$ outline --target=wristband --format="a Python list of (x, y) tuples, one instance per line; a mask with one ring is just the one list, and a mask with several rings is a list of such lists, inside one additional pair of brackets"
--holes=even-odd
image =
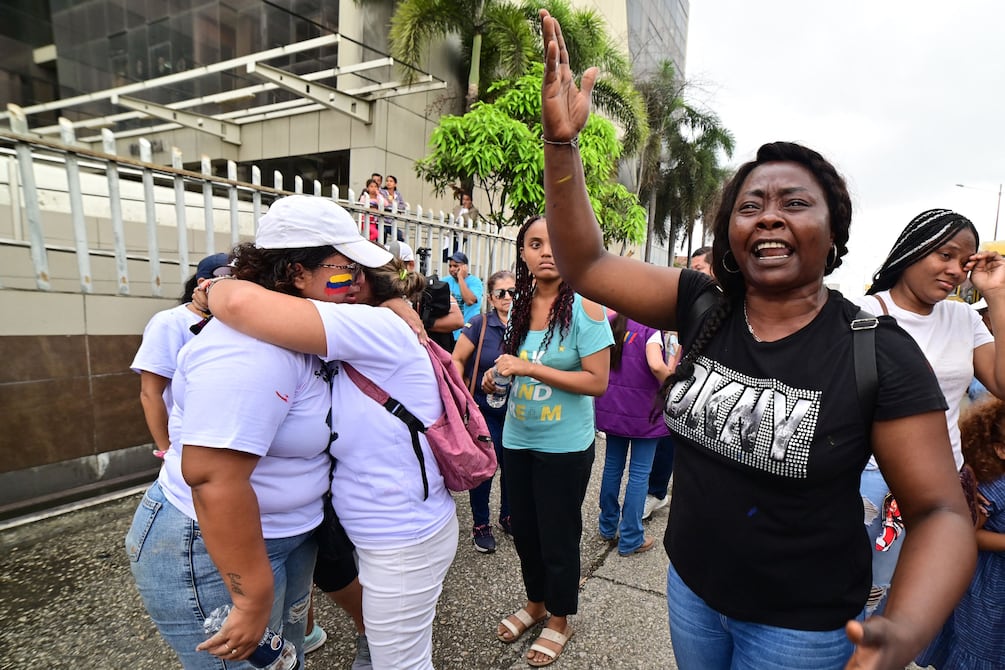
[(568, 146), (579, 147), (579, 138), (578, 134), (571, 139), (564, 141), (550, 140), (543, 136), (542, 137), (542, 141), (545, 145)]

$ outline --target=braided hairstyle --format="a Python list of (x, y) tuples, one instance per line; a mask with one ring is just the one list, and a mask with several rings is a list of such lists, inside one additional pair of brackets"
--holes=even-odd
[(866, 295), (870, 295), (892, 288), (900, 278), (906, 269), (920, 260), (952, 238), (962, 230), (968, 228), (973, 233), (978, 249), (980, 239), (977, 229), (969, 219), (948, 209), (930, 209), (916, 216), (901, 233), (881, 267), (873, 276), (873, 282)]
[[(516, 292), (511, 309), (511, 313), (504, 336), (503, 352), (512, 355), (518, 355), (518, 349), (530, 330), (531, 309), (535, 287), (534, 278), (520, 253), (515, 261), (516, 278)], [(558, 293), (549, 311), (547, 332), (542, 345), (542, 350), (547, 348), (553, 336), (556, 323), (559, 327), (560, 336), (567, 335), (571, 326), (574, 292), (566, 282), (561, 280)], [(536, 215), (527, 219), (518, 231), (516, 242), (518, 252), (523, 249), (526, 233), (530, 226), (545, 217)]]
[(729, 244), (729, 226), (737, 198), (745, 181), (756, 168), (767, 163), (778, 162), (796, 163), (811, 173), (824, 192), (828, 209), (830, 226), (834, 241), (834, 259), (829, 258), (824, 273), (824, 277), (841, 265), (843, 256), (847, 254), (852, 214), (852, 203), (845, 181), (832, 164), (816, 151), (795, 143), (785, 142), (775, 142), (761, 145), (754, 160), (743, 164), (724, 187), (713, 222), (713, 239), (712, 250), (714, 274), (722, 289), (722, 296), (703, 321), (701, 330), (673, 374), (668, 377), (660, 389), (664, 399), (675, 381), (691, 378), (694, 373), (694, 362), (731, 313), (735, 303), (743, 299), (746, 289), (745, 278), (737, 271), (735, 258), (730, 269), (726, 265), (727, 255), (732, 256)]

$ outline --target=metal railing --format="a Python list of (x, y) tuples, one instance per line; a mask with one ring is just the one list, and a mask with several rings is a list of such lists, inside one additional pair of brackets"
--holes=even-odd
[[(54, 290), (50, 256), (74, 256), (79, 292), (130, 295), (138, 292), (160, 297), (165, 279), (161, 266), (176, 266), (180, 285), (194, 272), (193, 252), (213, 254), (224, 239), (232, 246), (253, 238), (260, 217), (275, 198), (292, 193), (323, 195), (321, 182), (295, 177), (292, 190), (286, 190), (281, 173), (272, 174), (272, 186), (263, 185), (260, 169), (252, 166), (250, 183), (237, 180), (237, 163), (227, 161), (227, 178), (212, 175), (209, 158), (202, 159), (199, 173), (184, 169), (181, 151), (172, 150), (172, 166), (153, 164), (149, 140), (140, 139), (140, 159), (115, 155), (115, 138), (109, 130), (102, 131), (103, 152), (77, 146), (72, 125), (65, 122), (60, 143), (31, 136), (22, 118), (11, 117), (13, 132), (0, 131), (0, 176), (0, 248), (29, 250), (33, 286), (20, 286), (43, 291)], [(416, 252), (418, 271), (443, 275), (446, 267), (444, 250), (462, 249), (469, 257), (472, 274), (485, 278), (495, 270), (512, 267), (516, 256), (513, 230), (495, 231), (487, 221), (455, 220), (453, 216), (417, 205), (400, 212), (397, 208), (377, 213), (356, 202), (355, 194), (349, 189), (344, 199), (334, 186), (328, 196), (356, 216), (365, 235), (374, 216), (382, 233), (389, 227), (390, 239), (402, 238)], [(114, 281), (109, 275), (96, 283), (92, 260), (107, 267), (114, 258)], [(4, 267), (0, 267), (0, 286), (14, 280)], [(3, 226), (4, 195), (10, 208), (9, 225)], [(130, 277), (145, 265), (148, 269), (145, 281)], [(46, 230), (57, 219), (67, 232)], [(63, 276), (60, 291), (74, 284), (71, 277)], [(202, 244), (193, 242), (200, 231)]]

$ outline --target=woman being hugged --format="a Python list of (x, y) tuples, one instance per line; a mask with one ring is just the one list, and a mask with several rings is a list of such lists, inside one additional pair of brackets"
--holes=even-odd
[[(1005, 397), (1005, 346), (1000, 352), (980, 315), (964, 303), (945, 299), (969, 277), (986, 301), (992, 324), (999, 320), (998, 327), (1005, 327), (1005, 264), (996, 252), (979, 252), (979, 235), (972, 222), (958, 213), (944, 209), (933, 209), (920, 213), (902, 231), (882, 266), (875, 274), (867, 296), (854, 300), (871, 314), (892, 316), (915, 340), (933, 369), (948, 405), (945, 417), (956, 468), (963, 468), (959, 421), (962, 400), (974, 376), (996, 397)], [(862, 475), (862, 490), (870, 538), (873, 542), (873, 585), (869, 606), (880, 611), (901, 549), (899, 534), (902, 529), (889, 488), (875, 460), (871, 459)]]
[[(581, 512), (594, 458), (594, 423), (593, 400), (607, 389), (612, 335), (602, 307), (578, 295), (562, 279), (555, 265), (545, 218), (536, 216), (527, 220), (517, 234), (516, 294), (503, 346), (504, 353), (495, 362), (494, 371), (512, 378), (503, 435), (503, 451), (514, 538), (528, 600), (525, 606), (499, 623), (496, 636), (505, 643), (515, 642), (529, 627), (551, 615), (543, 632), (527, 654), (528, 664), (537, 667), (551, 664), (562, 651), (572, 632), (567, 617), (577, 612), (580, 569)], [(496, 391), (492, 368), (483, 375), (483, 389), (490, 393)]]
[[(581, 293), (651, 327), (679, 331), (686, 355), (665, 386), (665, 419), (675, 438), (675, 487), (664, 545), (669, 554), (668, 607), (674, 655), (681, 670), (773, 667), (820, 669), (857, 668), (903, 668), (933, 636), (969, 582), (977, 552), (968, 513), (948, 446), (943, 400), (936, 381), (917, 346), (892, 320), (881, 318), (874, 332), (878, 386), (872, 412), (862, 411), (854, 371), (852, 322), (860, 310), (822, 282), (846, 252), (852, 205), (842, 177), (818, 153), (790, 142), (768, 144), (727, 183), (714, 222), (713, 261), (721, 295), (710, 279), (696, 272), (639, 263), (606, 252), (587, 194), (576, 140), (588, 117), (595, 68), (583, 74), (581, 91), (574, 83), (558, 22), (542, 11), (546, 60), (542, 96), (547, 220), (561, 275)], [(870, 550), (861, 520), (860, 471), (873, 451), (899, 499), (909, 531), (885, 615), (860, 620), (870, 586)]]
[[(430, 359), (410, 327), (390, 309), (369, 306), (391, 301), (418, 323), (418, 316), (404, 299), (414, 299), (425, 288), (425, 278), (407, 269), (382, 248), (360, 238), (351, 217), (342, 210), (340, 216), (324, 221), (317, 234), (356, 241), (346, 254), (374, 255), (387, 262), (379, 267), (361, 267), (352, 263), (351, 275), (339, 276), (337, 286), (352, 286), (354, 304), (334, 304), (271, 293), (249, 282), (229, 281), (217, 283), (209, 293), (209, 307), (217, 319), (255, 338), (330, 361), (332, 388), (330, 410), (332, 437), (330, 452), (336, 461), (331, 488), (334, 509), (356, 549), (363, 592), (363, 619), (374, 668), (432, 669), (432, 624), (444, 577), (456, 553), (458, 528), (453, 502), (424, 435), (419, 435), (422, 463), (415, 452), (409, 426), (359, 389), (345, 369), (347, 363), (404, 405), (426, 427), (439, 418), (444, 410)], [(289, 220), (290, 233), (303, 226), (299, 220)], [(321, 468), (326, 483), (329, 469), (326, 462)], [(335, 264), (343, 268), (349, 258)]]
[[(515, 277), (509, 270), (500, 270), (490, 276), (487, 283), (490, 309), (486, 312), (475, 316), (464, 326), (452, 352), (453, 361), (463, 377), (469, 379), (474, 398), (484, 417), (496, 452), (498, 463), (502, 466), (502, 437), (506, 408), (505, 403), (498, 407), (490, 405), (480, 382), (485, 373), (502, 353), (503, 340), (515, 292)], [(497, 545), (490, 525), (489, 499), (493, 480), (489, 479), (468, 493), (473, 519), (472, 542), (477, 552), (493, 553)], [(500, 504), (498, 522), (503, 531), (508, 534), (512, 532), (505, 476), (505, 472), (500, 466)]]

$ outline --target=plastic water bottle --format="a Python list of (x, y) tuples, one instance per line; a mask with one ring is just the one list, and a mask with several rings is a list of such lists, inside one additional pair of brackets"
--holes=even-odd
[(511, 381), (511, 376), (503, 375), (493, 368), (493, 381), (498, 390), (495, 393), (487, 394), (486, 400), (488, 405), (493, 408), (500, 408), (504, 406), (508, 399)]
[[(246, 661), (253, 666), (267, 670), (296, 670), (299, 666), (295, 646), (266, 626), (264, 634), (256, 650)], [(233, 606), (228, 604), (215, 608), (204, 621), (204, 631), (207, 636), (211, 636), (221, 629)]]

